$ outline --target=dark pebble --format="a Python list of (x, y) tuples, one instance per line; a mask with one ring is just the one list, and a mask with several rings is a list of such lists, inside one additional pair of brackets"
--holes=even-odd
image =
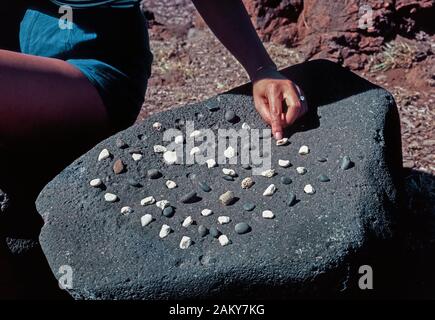
[(170, 207), (166, 207), (163, 211), (162, 214), (166, 217), (170, 218), (174, 216), (175, 211), (173, 207), (172, 206), (168, 206)]
[(248, 164), (244, 164), (243, 163), (242, 168), (246, 170), (250, 170), (251, 168), (252, 167)]
[(207, 184), (204, 182), (199, 182), (199, 185), (201, 189), (205, 192), (209, 192), (211, 191), (211, 187)]
[(233, 111), (229, 110), (231, 111), (228, 111), (225, 113), (225, 117), (226, 121), (231, 122), (232, 122), (236, 119), (236, 115)]
[(244, 234), (250, 232), (251, 230), (250, 226), (246, 223), (244, 222), (240, 222), (242, 223), (237, 223), (235, 226), (235, 231), (239, 234)]
[(328, 182), (330, 181), (329, 177), (324, 174), (320, 174), (322, 175), (318, 175), (320, 176), (318, 177), (319, 181), (324, 182)]
[(225, 175), (221, 177), (224, 178), (222, 179), (229, 181), (234, 181), (234, 178), (230, 176)]
[(353, 163), (348, 156), (344, 156), (343, 158), (340, 166), (342, 170), (346, 170), (351, 168), (353, 167)]
[(131, 178), (127, 180), (128, 184), (134, 187), (142, 187), (142, 185), (136, 180)]
[(317, 160), (318, 162), (322, 162), (322, 163), (327, 161), (327, 159), (322, 157), (318, 157)]
[(205, 237), (208, 233), (209, 232), (207, 228), (205, 226), (201, 225), (198, 228), (198, 232), (201, 237)]
[(251, 203), (247, 203), (243, 205), (243, 209), (246, 211), (250, 211), (254, 210), (256, 206), (254, 205), (256, 204)]
[(214, 112), (218, 110), (219, 110), (219, 108), (217, 104), (213, 103), (209, 103), (206, 105), (209, 111)]
[(180, 198), (180, 202), (185, 203), (189, 203), (196, 199), (197, 195), (196, 192), (193, 191), (191, 192), (187, 194), (186, 194)]
[(157, 179), (161, 177), (163, 175), (156, 169), (152, 169), (148, 170), (147, 174), (150, 179)]
[(124, 149), (128, 147), (127, 143), (125, 143), (122, 139), (118, 138), (116, 140), (116, 146), (121, 149)]
[(209, 232), (212, 237), (217, 238), (221, 235), (221, 232), (216, 228), (218, 227), (213, 226), (211, 227), (210, 228)]
[(287, 185), (291, 184), (292, 183), (292, 179), (291, 178), (287, 176), (282, 176), (280, 180), (282, 184)]
[(296, 204), (296, 195), (293, 193), (289, 193), (289, 198), (288, 196), (287, 204), (288, 206), (292, 206)]

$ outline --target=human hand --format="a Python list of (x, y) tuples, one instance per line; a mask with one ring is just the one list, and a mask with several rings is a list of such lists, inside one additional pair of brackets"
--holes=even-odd
[(266, 123), (271, 124), (273, 136), (278, 140), (283, 138), (284, 128), (290, 125), (307, 112), (308, 108), (303, 91), (294, 83), (275, 70), (270, 70), (259, 79), (254, 81), (253, 88), (253, 95), (255, 107)]

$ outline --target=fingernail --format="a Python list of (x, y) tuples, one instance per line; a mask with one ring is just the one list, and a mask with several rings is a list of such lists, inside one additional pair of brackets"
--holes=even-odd
[(277, 140), (281, 140), (283, 137), (283, 133), (281, 132), (276, 132), (275, 135), (275, 139)]

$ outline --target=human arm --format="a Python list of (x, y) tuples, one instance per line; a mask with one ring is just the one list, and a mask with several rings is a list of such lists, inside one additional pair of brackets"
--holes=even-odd
[(299, 99), (302, 93), (292, 81), (281, 75), (263, 45), (254, 28), (247, 12), (241, 0), (192, 0), (196, 8), (215, 35), (244, 67), (253, 83), (253, 96), (256, 109), (265, 121), (271, 125), (274, 136), (278, 139), (282, 137), (284, 128), (291, 124), (307, 111), (307, 104)]

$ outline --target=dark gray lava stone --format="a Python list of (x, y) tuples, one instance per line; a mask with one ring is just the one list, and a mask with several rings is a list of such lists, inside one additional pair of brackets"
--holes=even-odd
[(296, 195), (293, 193), (289, 193), (289, 195), (287, 201), (287, 205), (289, 206), (293, 206), (296, 202)]
[(168, 206), (170, 207), (166, 207), (163, 211), (162, 214), (166, 217), (170, 218), (171, 216), (172, 218), (175, 213), (175, 209), (172, 206)]
[(225, 113), (225, 117), (226, 121), (231, 122), (235, 121), (236, 117), (236, 115), (234, 111), (230, 110)]
[(207, 183), (203, 182), (199, 182), (199, 185), (201, 189), (205, 192), (210, 192), (211, 190), (211, 188)]
[(240, 234), (244, 234), (249, 232), (251, 229), (249, 225), (245, 222), (239, 222), (241, 223), (237, 223), (234, 228), (236, 232), (236, 233)]
[(319, 175), (318, 179), (320, 180), (318, 181), (325, 182), (329, 182), (330, 180), (330, 179), (327, 175), (323, 174), (322, 174), (320, 175)]
[(212, 226), (211, 228), (210, 226), (209, 232), (212, 237), (217, 238), (221, 235), (221, 233), (216, 226)]
[(292, 183), (292, 179), (291, 178), (287, 176), (284, 176), (280, 178), (281, 183), (285, 185), (288, 185)]
[(131, 178), (130, 177), (127, 181), (129, 185), (133, 186), (134, 187), (138, 188), (142, 186), (141, 183), (140, 183), (135, 179)]
[[(35, 204), (44, 221), (40, 236), (41, 247), (55, 276), (60, 278), (59, 268), (67, 264), (73, 268), (73, 288), (67, 290), (76, 299), (158, 299), (255, 298), (260, 299), (300, 297), (341, 296), (347, 292), (358, 292), (359, 266), (366, 264), (374, 250), (380, 250), (392, 234), (392, 224), (397, 218), (401, 163), (400, 123), (394, 100), (389, 93), (331, 62), (320, 60), (293, 66), (283, 73), (301, 86), (310, 104), (310, 113), (289, 129), (290, 146), (280, 147), (272, 143), (272, 163), (288, 158), (299, 159), (310, 171), (304, 176), (293, 174), (292, 191), (301, 196), (296, 207), (288, 207), (288, 191), (279, 190), (271, 197), (263, 197), (262, 193), (270, 183), (278, 184), (282, 170), (273, 178), (260, 177), (253, 188), (245, 190), (222, 179), (220, 170), (211, 170), (205, 165), (191, 165), (188, 170), (196, 173), (197, 179), (214, 185), (210, 193), (201, 193), (201, 201), (181, 206), (182, 217), (191, 215), (198, 224), (216, 224), (216, 217), (202, 217), (200, 213), (203, 208), (210, 208), (220, 215), (228, 215), (238, 222), (242, 219), (256, 231), (238, 237), (232, 224), (220, 226), (233, 244), (222, 247), (216, 239), (201, 238), (195, 227), (184, 228), (173, 219), (169, 220), (160, 214), (155, 206), (140, 207), (141, 198), (152, 195), (158, 200), (166, 199), (178, 208), (180, 197), (194, 190), (196, 182), (185, 177), (186, 165), (165, 165), (161, 155), (153, 152), (153, 145), (162, 144), (162, 134), (149, 129), (157, 120), (166, 128), (174, 128), (176, 120), (195, 120), (195, 128), (239, 128), (225, 120), (224, 113), (231, 110), (243, 121), (255, 128), (268, 128), (254, 109), (250, 86), (245, 86), (202, 102), (152, 115), (141, 124), (137, 124), (101, 142), (66, 168), (43, 189)], [(169, 190), (162, 181), (147, 179), (137, 191), (126, 186), (125, 177), (111, 173), (111, 161), (97, 162), (98, 154), (106, 147), (116, 158), (130, 159), (128, 151), (115, 147), (116, 138), (122, 138), (126, 143), (142, 148), (144, 157), (139, 163), (128, 161), (130, 172), (142, 174), (143, 167), (159, 169), (164, 176), (177, 182), (178, 188)], [(117, 203), (105, 202), (102, 191), (88, 186), (91, 178), (111, 176), (106, 191), (117, 194), (121, 200)], [(126, 205), (134, 207), (136, 212), (150, 212), (156, 220), (145, 228), (140, 225), (140, 214), (120, 215), (120, 208)], [(315, 154), (328, 156), (328, 162), (320, 163), (310, 156), (302, 158), (297, 155), (297, 146), (308, 145)], [(222, 206), (217, 198), (229, 189), (241, 200), (230, 206)], [(355, 162), (355, 170), (342, 171), (339, 163), (345, 154)], [(243, 212), (242, 203), (257, 203), (260, 213), (249, 215)], [(188, 236), (196, 243), (184, 251), (178, 247), (183, 234)], [(157, 237), (164, 222), (174, 230), (164, 240)], [(314, 183), (317, 177), (326, 171), (332, 180), (327, 185)], [(273, 210), (277, 219), (267, 220), (260, 217), (263, 210)], [(307, 183), (313, 183), (317, 193), (309, 196), (302, 191)], [(207, 105), (220, 106), (216, 112), (208, 112)], [(137, 139), (146, 133), (146, 142)], [(234, 165), (236, 171), (243, 172), (240, 166)], [(213, 235), (216, 229), (214, 225), (209, 231)], [(204, 118), (195, 117), (203, 112)]]
[(349, 156), (344, 156), (340, 165), (340, 166), (342, 170), (346, 170), (352, 168), (354, 164), (351, 160)]
[(198, 230), (198, 232), (201, 237), (205, 237), (208, 233), (208, 229), (203, 225), (199, 225)]
[(256, 204), (251, 203), (247, 203), (243, 205), (243, 209), (246, 211), (250, 211), (254, 210), (256, 206), (254, 205)]
[(193, 202), (197, 197), (197, 193), (194, 191), (192, 191), (184, 195), (180, 198), (180, 202), (185, 204)]

